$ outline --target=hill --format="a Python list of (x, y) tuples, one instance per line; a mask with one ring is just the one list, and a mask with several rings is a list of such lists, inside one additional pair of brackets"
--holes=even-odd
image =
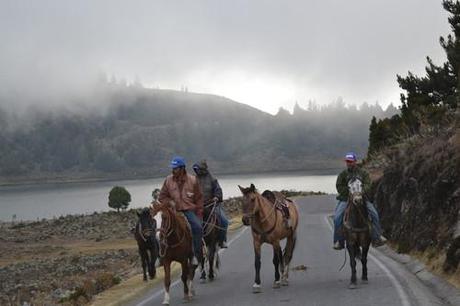
[(381, 118), (394, 114), (395, 108), (390, 108), (385, 111), (379, 106), (363, 104), (360, 109), (348, 107), (340, 100), (333, 104), (321, 108), (311, 104), (307, 111), (296, 105), (293, 115), (282, 109), (274, 116), (251, 107), (220, 96), (166, 90), (150, 89), (134, 86), (106, 83), (99, 85), (95, 93), (72, 103), (87, 106), (78, 108), (33, 108), (19, 115), (5, 109), (0, 109), (0, 176), (3, 183), (49, 179), (127, 178), (161, 176), (169, 172), (168, 163), (173, 155), (183, 155), (190, 163), (206, 158), (215, 172), (228, 173), (322, 169), (333, 169), (341, 166), (340, 161), (343, 153), (352, 149), (364, 155), (367, 148), (367, 128), (371, 115)]

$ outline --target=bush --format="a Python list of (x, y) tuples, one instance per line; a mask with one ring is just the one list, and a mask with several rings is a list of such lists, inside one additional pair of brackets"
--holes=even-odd
[(117, 213), (121, 209), (125, 210), (128, 206), (131, 201), (131, 195), (124, 187), (116, 186), (114, 187), (113, 187), (109, 194), (109, 199), (108, 206), (112, 208), (117, 209)]

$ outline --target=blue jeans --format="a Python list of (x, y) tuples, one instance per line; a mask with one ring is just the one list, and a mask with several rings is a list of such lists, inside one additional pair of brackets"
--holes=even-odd
[(189, 223), (191, 227), (192, 234), (193, 240), (193, 244), (194, 254), (195, 256), (199, 261), (202, 257), (202, 222), (197, 216), (194, 211), (183, 211), (183, 212)]
[(220, 203), (216, 208), (216, 212), (219, 219), (218, 218), (219, 226), (219, 241), (222, 242), (227, 240), (227, 231), (229, 223), (224, 210), (221, 205)]
[[(347, 206), (347, 203), (343, 201), (339, 201), (337, 205), (335, 210), (334, 221), (334, 243), (338, 241), (343, 242), (345, 238), (339, 233), (338, 229), (340, 229), (343, 224), (343, 219), (345, 210)], [(377, 211), (374, 206), (371, 202), (367, 201), (366, 203), (368, 212), (371, 218), (372, 226), (371, 237), (373, 241), (379, 238), (381, 234), (381, 230), (378, 212)]]

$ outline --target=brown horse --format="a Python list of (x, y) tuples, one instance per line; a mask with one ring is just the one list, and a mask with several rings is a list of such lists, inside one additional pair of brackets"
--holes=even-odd
[(349, 286), (350, 289), (354, 289), (357, 287), (356, 268), (356, 258), (361, 259), (362, 267), (362, 281), (366, 284), (368, 280), (367, 271), (367, 257), (371, 241), (368, 213), (362, 189), (362, 182), (358, 179), (353, 179), (348, 183), (349, 193), (348, 204), (344, 220), (343, 230), (347, 248), (350, 258), (350, 262), (352, 273), (351, 280)]
[[(296, 240), (296, 231), (299, 220), (298, 210), (295, 204), (289, 205), (289, 211), (292, 222), (292, 227), (286, 227), (283, 223), (283, 218), (282, 214), (275, 206), (275, 205), (258, 193), (254, 185), (247, 188), (239, 187), (243, 195), (243, 216), (242, 221), (245, 226), (251, 225), (253, 240), (253, 244), (255, 255), (255, 282), (253, 286), (253, 292), (257, 293), (261, 292), (260, 268), (261, 268), (261, 246), (264, 242), (273, 245), (273, 262), (275, 270), (275, 279), (273, 284), (273, 288), (279, 288), (281, 285), (288, 286), (289, 265), (292, 258)], [(288, 239), (283, 253), (280, 244), (281, 239)], [(281, 282), (280, 279), (280, 272), (279, 268), (281, 268)]]
[(160, 249), (159, 253), (165, 274), (164, 281), (165, 292), (164, 296), (163, 305), (169, 305), (170, 299), (169, 291), (171, 280), (171, 263), (174, 261), (181, 263), (182, 273), (181, 277), (184, 287), (184, 301), (191, 301), (193, 294), (193, 280), (196, 267), (191, 264), (193, 256), (192, 238), (192, 234), (186, 218), (183, 214), (177, 212), (169, 205), (164, 203), (157, 202), (152, 204), (151, 213), (154, 217), (158, 212), (162, 212), (162, 221), (160, 230)]

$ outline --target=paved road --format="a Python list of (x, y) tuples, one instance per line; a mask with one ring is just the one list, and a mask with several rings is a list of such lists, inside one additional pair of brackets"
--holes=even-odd
[[(338, 271), (344, 260), (344, 253), (332, 250), (331, 229), (327, 217), (334, 210), (335, 202), (333, 196), (313, 196), (297, 200), (301, 214), (298, 241), (291, 267), (302, 265), (308, 266), (306, 271), (290, 271), (290, 286), (277, 289), (271, 288), (274, 277), (271, 246), (267, 245), (263, 246), (261, 273), (263, 292), (259, 294), (252, 294), (252, 287), (254, 276), (252, 238), (247, 228), (234, 234), (229, 248), (221, 254), (222, 264), (217, 280), (211, 283), (199, 284), (196, 278), (195, 285), (197, 296), (189, 305), (290, 305), (329, 305), (333, 306), (388, 305), (418, 306), (433, 305), (443, 305), (417, 278), (408, 272), (399, 264), (374, 249), (371, 253), (368, 268), (369, 284), (359, 284), (358, 289), (352, 290), (347, 288), (350, 276), (350, 270), (348, 262), (344, 270)], [(133, 305), (160, 305), (163, 297), (162, 285), (135, 301)], [(182, 284), (177, 282), (171, 289), (171, 305), (182, 305)], [(358, 276), (361, 269), (358, 265)]]

